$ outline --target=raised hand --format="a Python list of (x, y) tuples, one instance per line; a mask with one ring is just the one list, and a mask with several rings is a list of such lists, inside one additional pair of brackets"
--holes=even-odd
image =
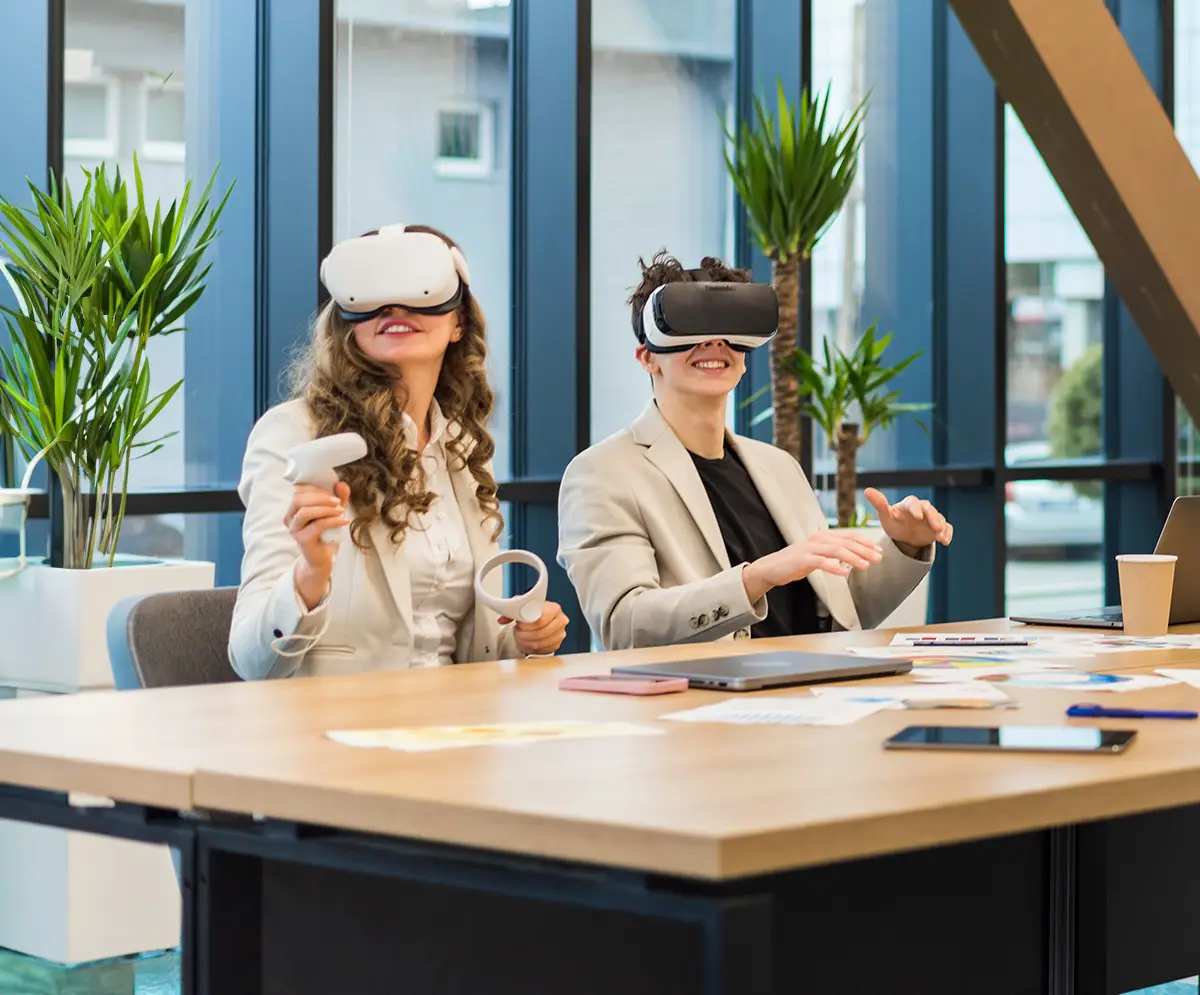
[(882, 493), (874, 488), (866, 488), (864, 496), (876, 510), (883, 530), (896, 544), (918, 549), (926, 547), (935, 542), (948, 547), (953, 537), (953, 525), (928, 501), (909, 495), (895, 505), (890, 504)]

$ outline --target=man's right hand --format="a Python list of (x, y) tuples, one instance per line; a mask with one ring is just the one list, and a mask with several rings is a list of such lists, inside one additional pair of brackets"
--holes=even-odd
[(852, 568), (866, 569), (883, 558), (881, 549), (869, 541), (840, 530), (822, 529), (805, 539), (750, 563), (743, 570), (743, 582), (750, 601), (754, 604), (772, 589), (804, 578), (816, 570), (822, 570), (843, 577), (847, 576)]
[(322, 541), (321, 536), (326, 530), (339, 528), (348, 524), (344, 510), (350, 496), (349, 487), (343, 482), (338, 482), (334, 494), (312, 485), (302, 484), (296, 485), (292, 501), (284, 517), (284, 523), (299, 546), (302, 558), (295, 570), (295, 585), (297, 593), (311, 612), (325, 595), (331, 577), (338, 544), (329, 544)]

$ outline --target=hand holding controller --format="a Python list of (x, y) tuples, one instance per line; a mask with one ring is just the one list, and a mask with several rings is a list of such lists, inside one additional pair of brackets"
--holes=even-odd
[(366, 456), (367, 448), (363, 438), (353, 432), (319, 438), (302, 444), (289, 451), (284, 478), (297, 486), (283, 521), (300, 548), (303, 559), (295, 578), (297, 592), (311, 610), (323, 597), (332, 573), (333, 560), (348, 523), (343, 514), (350, 495), (348, 486), (339, 480), (336, 468)]
[[(518, 648), (527, 656), (553, 656), (564, 639), (568, 621), (560, 606), (547, 600), (548, 573), (545, 563), (534, 553), (518, 549), (500, 553), (486, 561), (477, 572), (475, 586), (477, 600), (499, 614), (503, 623), (512, 620), (517, 623), (515, 633)], [(484, 579), (493, 569), (508, 563), (519, 563), (533, 567), (539, 574), (532, 588), (523, 594), (507, 598), (497, 597), (488, 592), (484, 585)]]

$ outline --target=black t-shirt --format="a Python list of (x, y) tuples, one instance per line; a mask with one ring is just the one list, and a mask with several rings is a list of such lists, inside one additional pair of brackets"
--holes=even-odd
[[(721, 459), (712, 460), (690, 453), (710, 500), (731, 564), (748, 563), (783, 548), (786, 542), (743, 464), (732, 449), (727, 448)], [(809, 634), (823, 630), (817, 611), (817, 600), (810, 582), (806, 578), (774, 589), (767, 593), (768, 616), (752, 626), (752, 636), (756, 638)]]

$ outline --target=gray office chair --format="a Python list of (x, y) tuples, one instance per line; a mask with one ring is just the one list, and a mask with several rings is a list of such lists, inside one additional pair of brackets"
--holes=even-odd
[[(115, 687), (120, 690), (233, 682), (241, 680), (228, 661), (228, 643), (237, 588), (227, 587), (204, 590), (191, 590), (130, 597), (118, 603), (107, 618), (107, 642)], [(181, 864), (178, 852), (172, 847), (171, 854), (177, 880), (181, 883)]]
[(237, 587), (180, 591), (128, 598), (117, 604), (107, 619), (107, 642), (115, 686), (120, 690), (233, 682), (240, 680), (228, 661), (228, 642)]

